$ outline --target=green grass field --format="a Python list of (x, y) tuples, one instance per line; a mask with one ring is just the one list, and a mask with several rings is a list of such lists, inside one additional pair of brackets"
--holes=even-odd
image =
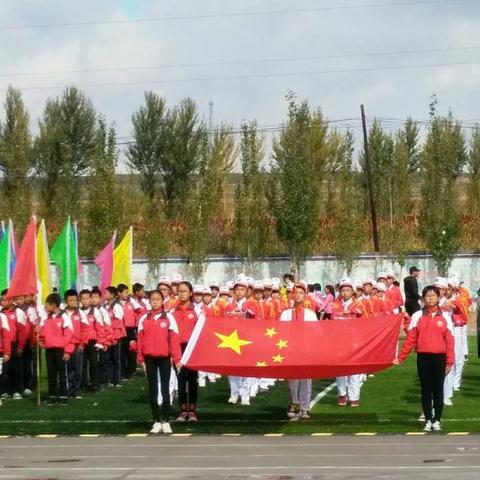
[[(336, 389), (332, 390), (313, 408), (311, 420), (291, 422), (286, 419), (286, 410), (288, 406), (287, 382), (280, 382), (269, 392), (253, 399), (250, 407), (226, 404), (229, 394), (228, 381), (224, 378), (216, 383), (200, 389), (198, 409), (200, 420), (197, 424), (172, 424), (175, 433), (215, 434), (226, 433), (259, 434), (271, 433), (304, 434), (325, 432), (342, 433), (374, 432), (381, 433), (399, 433), (419, 431), (423, 425), (417, 419), (421, 410), (418, 384), (415, 365), (414, 354), (401, 367), (393, 367), (368, 379), (362, 389), (361, 406), (356, 409), (336, 406)], [(37, 407), (34, 398), (26, 398), (20, 401), (6, 400), (0, 408), (0, 435), (64, 434), (71, 435), (94, 433), (103, 434), (147, 433), (151, 425), (146, 380), (140, 373), (137, 378), (124, 384), (122, 389), (109, 388), (96, 394), (86, 394), (83, 399), (73, 400), (66, 406)], [(479, 360), (476, 354), (476, 338), (470, 337), (470, 360), (466, 365), (462, 389), (454, 396), (454, 406), (445, 407), (443, 426), (445, 432), (480, 432), (480, 415), (478, 408), (480, 397)], [(332, 381), (314, 381), (313, 397), (332, 382)], [(178, 411), (175, 404), (174, 413)]]

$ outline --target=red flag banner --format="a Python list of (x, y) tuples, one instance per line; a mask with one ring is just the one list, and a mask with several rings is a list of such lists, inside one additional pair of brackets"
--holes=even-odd
[(181, 363), (191, 369), (238, 376), (269, 378), (299, 379), (308, 378), (331, 378), (339, 376), (376, 372), (391, 366), (396, 355), (402, 315), (385, 315), (375, 317), (339, 320), (330, 320), (315, 322), (266, 322), (234, 317), (212, 317), (198, 322), (183, 356)]

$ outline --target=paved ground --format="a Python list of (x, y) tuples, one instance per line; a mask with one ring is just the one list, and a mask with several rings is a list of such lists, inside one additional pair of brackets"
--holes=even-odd
[(480, 436), (440, 436), (430, 435), (421, 437), (399, 436), (357, 437), (351, 436), (319, 437), (249, 437), (203, 436), (193, 437), (154, 437), (138, 438), (116, 437), (87, 438), (69, 437), (50, 439), (26, 438), (0, 439), (0, 479), (23, 479), (27, 478), (72, 479), (96, 478), (109, 479), (245, 478), (298, 479), (414, 479), (456, 480), (480, 478)]

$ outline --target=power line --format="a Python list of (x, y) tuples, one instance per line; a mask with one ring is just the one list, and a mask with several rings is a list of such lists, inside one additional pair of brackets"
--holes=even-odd
[(393, 7), (418, 6), (436, 4), (465, 2), (470, 0), (423, 0), (417, 1), (409, 0), (405, 0), (394, 3), (382, 3), (336, 6), (309, 8), (266, 10), (239, 12), (192, 15), (184, 15), (144, 18), (115, 20), (99, 20), (72, 22), (66, 22), (20, 25), (0, 25), (0, 30), (15, 30), (56, 28), (110, 25), (122, 25), (171, 21), (214, 19), (259, 16), (274, 15), (297, 14), (312, 13), (332, 11), (354, 10)]
[(407, 55), (429, 53), (439, 53), (465, 51), (479, 49), (480, 45), (474, 45), (472, 46), (425, 49), (388, 51), (378, 52), (352, 53), (345, 54), (297, 57), (263, 58), (249, 60), (245, 59), (239, 60), (211, 62), (166, 64), (153, 65), (110, 67), (67, 70), (48, 71), (42, 72), (18, 72), (0, 73), (0, 77), (53, 75), (66, 74), (112, 72), (123, 71), (152, 70), (197, 67), (207, 67), (229, 65), (237, 65), (267, 63), (281, 63), (320, 60), (367, 57), (372, 56)]
[[(472, 61), (470, 62), (436, 63), (426, 64), (414, 64), (396, 65), (377, 67), (364, 67), (345, 69), (333, 69), (313, 71), (295, 72), (285, 72), (224, 76), (202, 77), (193, 77), (189, 78), (140, 80), (121, 82), (112, 82), (77, 85), (78, 88), (90, 88), (113, 87), (143, 85), (149, 85), (192, 82), (219, 81), (254, 79), (259, 78), (294, 77), (341, 73), (348, 73), (369, 72), (391, 70), (398, 70), (424, 68), (434, 68), (458, 66), (468, 66), (479, 65), (480, 61)], [(23, 90), (51, 90), (64, 88), (64, 85), (42, 85), (40, 86), (23, 86), (17, 87)], [(7, 91), (3, 87), (0, 91)]]

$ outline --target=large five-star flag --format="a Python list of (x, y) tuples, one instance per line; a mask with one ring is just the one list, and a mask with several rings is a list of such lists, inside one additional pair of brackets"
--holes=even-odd
[(198, 321), (182, 359), (181, 363), (191, 369), (238, 376), (269, 378), (299, 379), (308, 378), (331, 378), (339, 376), (376, 372), (391, 366), (396, 356), (400, 326), (402, 319), (401, 314), (366, 318), (309, 322), (268, 322), (236, 317), (214, 317)]

